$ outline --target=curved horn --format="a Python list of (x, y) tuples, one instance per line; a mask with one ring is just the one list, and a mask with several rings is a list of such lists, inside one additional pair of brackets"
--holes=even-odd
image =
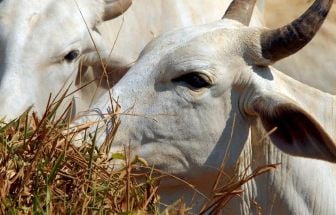
[(245, 25), (249, 25), (253, 11), (256, 1), (257, 0), (233, 0), (226, 11), (224, 17), (223, 15), (223, 19), (232, 19), (240, 22)]
[(122, 14), (131, 6), (132, 2), (132, 0), (105, 0), (105, 10), (103, 18), (104, 21), (112, 19), (117, 17)]
[(295, 53), (306, 45), (315, 35), (319, 29), (328, 14), (334, 0), (316, 0), (311, 6), (305, 13), (295, 20), (289, 24), (283, 27), (273, 30), (268, 30), (261, 33), (261, 40), (262, 56), (266, 59), (275, 62), (281, 59), (289, 56)]

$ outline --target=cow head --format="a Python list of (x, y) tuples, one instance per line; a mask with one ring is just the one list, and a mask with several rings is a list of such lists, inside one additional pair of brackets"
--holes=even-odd
[(48, 98), (50, 93), (54, 96), (64, 86), (70, 85), (74, 81), (78, 68), (81, 57), (87, 54), (104, 48), (102, 40), (100, 36), (94, 29), (101, 21), (111, 19), (120, 14), (130, 6), (131, 1), (105, 0), (99, 0), (95, 1), (87, 0), (59, 0), (55, 1), (49, 0), (42, 2), (38, 0), (28, 1), (5, 0), (0, 2), (0, 115), (8, 118), (12, 118), (17, 116), (29, 106), (34, 105), (35, 110), (41, 113), (45, 107)]
[[(286, 85), (277, 85), (286, 82), (278, 76), (270, 64), (296, 52), (312, 39), (328, 13), (332, 1), (317, 0), (307, 12), (290, 24), (278, 29), (272, 30), (247, 26), (249, 18), (235, 15), (239, 11), (247, 16), (251, 15), (252, 6), (238, 6), (249, 1), (233, 1), (223, 20), (210, 24), (187, 28), (165, 34), (154, 40), (144, 49), (135, 65), (128, 72), (112, 89), (113, 94), (124, 113), (120, 115), (121, 124), (112, 145), (113, 151), (123, 149), (123, 145), (130, 144), (133, 153), (144, 157), (149, 163), (162, 170), (191, 178), (200, 176), (214, 167), (218, 168), (225, 157), (227, 165), (233, 166), (247, 141), (251, 141), (250, 127), (256, 120), (260, 121), (265, 130), (269, 131), (276, 127), (276, 131), (270, 134), (273, 143), (287, 153), (300, 156), (322, 159), (335, 162), (336, 147), (333, 141), (317, 122), (300, 103), (291, 98)], [(106, 96), (101, 98), (96, 107), (106, 110), (110, 103)], [(251, 5), (256, 1), (250, 1)]]

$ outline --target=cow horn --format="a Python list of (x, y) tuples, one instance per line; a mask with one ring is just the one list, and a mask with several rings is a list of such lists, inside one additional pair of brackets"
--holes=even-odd
[(122, 14), (131, 6), (132, 2), (132, 0), (105, 0), (105, 10), (103, 18), (104, 21), (110, 20), (117, 17)]
[(256, 1), (257, 0), (233, 0), (226, 11), (224, 17), (223, 15), (223, 19), (232, 19), (238, 21), (247, 26), (249, 25), (253, 11)]
[(306, 45), (315, 35), (324, 21), (332, 5), (333, 0), (316, 0), (305, 13), (295, 20), (289, 24), (280, 28), (272, 30), (267, 30), (261, 33), (261, 39), (260, 39), (263, 58), (267, 59), (268, 61), (275, 62), (281, 59), (289, 56), (295, 53)]

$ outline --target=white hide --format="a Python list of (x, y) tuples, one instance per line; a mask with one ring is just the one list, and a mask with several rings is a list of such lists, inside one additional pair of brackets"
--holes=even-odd
[[(175, 29), (189, 26), (197, 24), (205, 24), (220, 19), (231, 1), (229, 0), (145, 0), (136, 0), (123, 16), (104, 23), (98, 27), (104, 38), (105, 38), (111, 49), (113, 48), (113, 53), (119, 56), (123, 56), (127, 62), (134, 62), (138, 57), (142, 49), (154, 38), (165, 32)], [(258, 4), (252, 17), (251, 25), (256, 26), (263, 26), (263, 16), (264, 0), (257, 0)]]
[[(96, 32), (92, 31), (93, 27), (100, 22), (104, 9), (104, 1), (78, 0), (76, 6), (76, 1), (70, 0), (45, 0), (42, 4), (40, 0), (22, 1), (4, 0), (0, 4), (0, 115), (10, 119), (18, 116), (27, 108), (32, 105), (37, 112), (41, 114), (45, 108), (50, 92), (54, 96), (64, 87), (68, 87), (75, 79), (77, 73), (79, 60), (80, 55), (96, 50), (91, 40), (89, 32), (96, 38), (100, 37)], [(78, 57), (71, 62), (64, 60), (64, 57), (72, 51), (78, 52)], [(74, 91), (74, 85), (69, 91)], [(85, 19), (87, 26), (83, 20)]]
[[(110, 47), (114, 46), (113, 53), (125, 58), (126, 62), (134, 62), (142, 49), (151, 39), (169, 30), (193, 24), (205, 24), (219, 19), (227, 7), (229, 1), (212, 0), (213, 1), (201, 0), (168, 0), (164, 1), (156, 0), (136, 0), (124, 16), (104, 23), (99, 28)], [(310, 43), (298, 53), (291, 57), (277, 63), (274, 67), (289, 75), (299, 81), (329, 93), (336, 94), (336, 85), (334, 84), (336, 77), (334, 70), (336, 66), (333, 57), (336, 45), (336, 35), (332, 33), (336, 30), (336, 7), (332, 8), (328, 19), (311, 43)], [(254, 11), (254, 15), (252, 19), (252, 25), (257, 26), (264, 25), (271, 28), (281, 26), (296, 18), (309, 7), (311, 1), (303, 0), (283, 0), (281, 1), (269, 0), (257, 2), (259, 11)], [(193, 14), (187, 13), (193, 10)], [(262, 21), (265, 15), (265, 22)], [(118, 37), (118, 30), (121, 29)], [(265, 3), (265, 11), (263, 5)], [(324, 74), (320, 76), (317, 74)]]
[[(230, 175), (241, 174), (244, 169), (250, 172), (257, 167), (277, 163), (281, 164), (276, 170), (252, 180), (243, 187), (246, 191), (241, 198), (237, 197), (222, 211), (231, 214), (256, 214), (256, 205), (260, 207), (263, 214), (336, 214), (336, 179), (335, 164), (336, 158), (335, 131), (336, 127), (335, 96), (325, 93), (296, 81), (271, 67), (259, 67), (252, 64), (258, 54), (260, 29), (245, 27), (235, 21), (225, 20), (210, 24), (187, 28), (164, 34), (147, 45), (133, 67), (112, 89), (113, 96), (117, 99), (123, 113), (128, 113), (120, 115), (121, 123), (113, 143), (112, 151), (118, 151), (130, 142), (132, 154), (141, 156), (150, 164), (161, 170), (178, 176), (190, 183), (207, 196), (211, 197), (214, 182), (221, 164), (226, 154), (225, 171)], [(165, 178), (162, 182), (161, 191), (163, 203), (170, 203), (182, 198), (192, 205), (196, 213), (205, 200), (192, 189), (179, 181)], [(196, 90), (187, 81), (172, 81), (186, 74), (195, 73), (210, 85)], [(110, 102), (106, 94), (95, 105), (96, 110), (106, 113)], [(280, 127), (270, 138), (263, 138), (277, 119)], [(97, 120), (93, 116), (81, 118), (78, 122)], [(100, 140), (104, 139), (106, 133), (103, 132)], [(285, 117), (285, 122), (281, 121), (281, 117)]]
[[(111, 46), (107, 46), (94, 30), (103, 14), (104, 0), (93, 1), (89, 0), (46, 0), (42, 2), (38, 0), (27, 1), (17, 0), (5, 0), (0, 2), (0, 101), (0, 116), (6, 116), (8, 120), (19, 115), (30, 105), (34, 105), (35, 110), (41, 114), (45, 108), (50, 92), (54, 96), (64, 86), (72, 85), (71, 92), (93, 80), (89, 73), (77, 74), (79, 59), (71, 63), (64, 62), (63, 58), (70, 50), (78, 50), (81, 56), (88, 53), (93, 54), (95, 50), (88, 31), (88, 26), (101, 54), (111, 55), (109, 62), (118, 68), (122, 68), (135, 61), (143, 47), (155, 36), (172, 29), (179, 27), (202, 23), (219, 19), (223, 14), (230, 1), (226, 0), (136, 0), (126, 14), (115, 21), (99, 26), (100, 31)], [(87, 110), (95, 96), (99, 95), (96, 89), (97, 85), (91, 84), (74, 94), (77, 111)], [(254, 23), (260, 26), (261, 14), (264, 0), (259, 0), (259, 10), (255, 10)], [(86, 27), (75, 3), (76, 1), (88, 25)], [(98, 68), (95, 72), (100, 73)], [(121, 29), (120, 34), (116, 33)], [(96, 62), (100, 66), (100, 61)]]

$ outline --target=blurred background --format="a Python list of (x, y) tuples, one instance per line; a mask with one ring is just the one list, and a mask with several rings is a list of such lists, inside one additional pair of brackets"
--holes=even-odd
[[(296, 54), (279, 62), (275, 65), (279, 70), (285, 72), (294, 78), (329, 93), (336, 94), (336, 5), (335, 2), (324, 24), (313, 40), (305, 47)], [(301, 0), (266, 0), (265, 18), (266, 26), (272, 28), (278, 27), (286, 24), (299, 16), (311, 5), (313, 1)]]

